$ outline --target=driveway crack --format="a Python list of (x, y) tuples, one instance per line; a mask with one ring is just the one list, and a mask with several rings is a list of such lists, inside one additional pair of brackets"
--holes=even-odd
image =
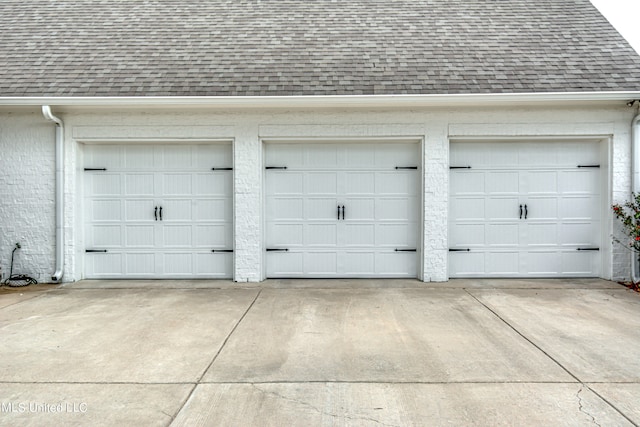
[(271, 391), (260, 387), (256, 384), (252, 383), (251, 386), (262, 394), (272, 396), (276, 398), (301, 405), (314, 411), (321, 415), (323, 415), (338, 419), (344, 419), (352, 421), (366, 421), (375, 423), (378, 425), (390, 427), (401, 427), (398, 425), (385, 423), (377, 419), (364, 416), (358, 416), (354, 415), (352, 416), (345, 414), (338, 414), (325, 411), (317, 407), (306, 401), (286, 396), (275, 391)]
[(584, 389), (584, 385), (581, 385), (581, 386), (576, 395), (576, 397), (578, 400), (578, 406), (579, 411), (590, 417), (593, 423), (598, 426), (601, 427), (601, 426), (596, 420), (594, 416), (590, 413), (586, 411), (583, 405), (583, 401), (581, 395)]

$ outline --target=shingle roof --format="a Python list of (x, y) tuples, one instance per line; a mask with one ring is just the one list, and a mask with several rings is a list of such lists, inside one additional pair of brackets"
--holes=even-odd
[(0, 97), (15, 96), (252, 96), (496, 93), (640, 91), (640, 57), (587, 0), (192, 0), (174, 1), (152, 0), (0, 0)]

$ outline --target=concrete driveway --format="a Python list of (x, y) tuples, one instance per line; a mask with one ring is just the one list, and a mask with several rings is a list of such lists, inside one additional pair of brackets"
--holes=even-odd
[(87, 281), (39, 291), (17, 290), (0, 295), (0, 425), (173, 425), (177, 426), (442, 425), (640, 425), (640, 296), (613, 282), (596, 280), (456, 280), (443, 284), (427, 284), (415, 281), (363, 280), (280, 280), (251, 285), (220, 281)]

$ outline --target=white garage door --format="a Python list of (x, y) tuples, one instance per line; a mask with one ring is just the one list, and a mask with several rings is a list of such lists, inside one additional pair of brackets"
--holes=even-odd
[(232, 161), (230, 144), (211, 145), (87, 145), (84, 150), (85, 260), (85, 277), (91, 278), (232, 278)]
[(504, 142), (490, 143), (467, 142), (452, 143), (450, 152), (449, 271), (450, 277), (592, 277), (600, 275), (601, 261), (599, 250), (601, 243), (600, 212), (601, 206), (601, 177), (599, 147), (598, 142)]
[(266, 261), (268, 277), (417, 277), (419, 231), (418, 223), (419, 213), (419, 145), (407, 143), (367, 144), (304, 144), (266, 144)]

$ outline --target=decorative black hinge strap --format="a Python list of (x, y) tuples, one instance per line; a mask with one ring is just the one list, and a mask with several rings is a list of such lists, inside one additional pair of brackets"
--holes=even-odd
[(88, 253), (105, 253), (108, 251), (103, 249), (102, 250), (96, 249), (95, 249), (86, 249), (85, 252)]
[(404, 167), (400, 166), (396, 166), (395, 169), (398, 170), (416, 170), (419, 168), (416, 166), (410, 166)]
[(267, 170), (285, 170), (288, 168), (285, 166), (280, 167), (278, 166), (268, 166), (264, 168)]
[(471, 166), (450, 166), (449, 169), (471, 169)]
[(467, 248), (468, 249), (449, 249), (449, 252), (468, 252), (471, 250)]
[(84, 171), (105, 171), (108, 169), (104, 168), (84, 168)]
[(577, 248), (578, 251), (599, 251), (599, 248), (595, 247), (590, 247), (586, 248)]
[(216, 171), (220, 170), (227, 171), (233, 170), (234, 169), (230, 167), (220, 168), (214, 168), (216, 167), (210, 169)]
[(266, 251), (269, 252), (278, 252), (280, 251), (285, 252), (290, 250), (286, 248), (285, 248), (267, 248)]
[(579, 165), (576, 167), (581, 168), (600, 168), (600, 165), (598, 164), (596, 165)]
[(396, 252), (415, 252), (418, 250), (416, 249), (400, 249), (396, 248), (395, 251)]
[(235, 251), (231, 249), (214, 249), (210, 251), (216, 253), (216, 252), (225, 253), (230, 253)]

